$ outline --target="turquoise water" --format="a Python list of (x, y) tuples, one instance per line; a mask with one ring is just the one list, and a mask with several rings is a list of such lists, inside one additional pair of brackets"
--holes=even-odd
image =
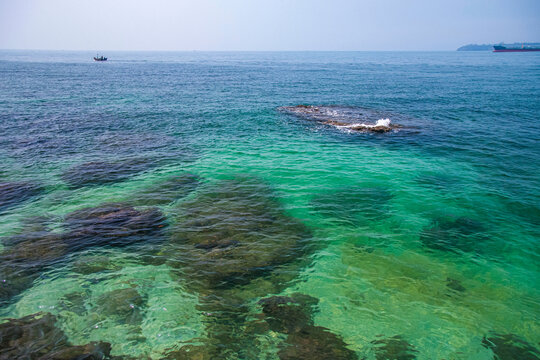
[[(25, 183), (16, 197), (0, 205), (0, 231), (3, 253), (0, 275), (5, 278), (0, 313), (3, 320), (43, 312), (51, 312), (71, 343), (81, 345), (93, 341), (110, 342), (113, 355), (155, 359), (168, 358), (286, 359), (288, 347), (334, 340), (332, 347), (344, 347), (358, 359), (471, 359), (514, 358), (538, 358), (539, 341), (540, 174), (540, 54), (494, 54), (489, 52), (275, 53), (110, 53), (108, 63), (91, 63), (91, 53), (1, 51), (0, 62), (0, 184)], [(371, 111), (405, 127), (386, 134), (357, 133), (306, 120), (278, 111), (278, 107), (299, 104), (345, 106), (352, 111)], [(299, 293), (315, 299), (307, 320), (293, 316), (297, 327), (311, 330), (307, 339), (275, 327), (261, 308), (260, 299)], [(121, 219), (102, 225), (103, 217), (85, 214), (85, 209), (115, 202)]]

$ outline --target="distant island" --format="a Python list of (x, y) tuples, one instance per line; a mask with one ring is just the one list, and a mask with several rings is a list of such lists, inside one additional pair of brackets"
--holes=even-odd
[(499, 43), (495, 44), (470, 44), (462, 46), (457, 49), (457, 51), (492, 51), (494, 45), (502, 45), (511, 48), (515, 47), (516, 48), (523, 46), (528, 46), (535, 47), (540, 45), (539, 43), (516, 43), (510, 44)]

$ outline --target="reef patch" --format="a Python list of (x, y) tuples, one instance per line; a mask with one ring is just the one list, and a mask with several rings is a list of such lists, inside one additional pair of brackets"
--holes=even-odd
[(197, 197), (182, 204), (182, 214), (174, 230), (171, 241), (164, 251), (171, 260), (170, 265), (184, 270), (192, 281), (200, 281), (203, 288), (229, 288), (239, 285), (247, 284), (251, 279), (267, 274), (278, 266), (297, 259), (307, 248), (311, 235), (310, 231), (296, 219), (284, 215), (281, 208), (272, 196), (271, 191), (263, 184), (250, 180), (226, 180), (218, 183)]
[(466, 289), (463, 285), (462, 285), (460, 281), (456, 279), (448, 277), (446, 280), (446, 287), (452, 291), (461, 293), (467, 290)]
[[(27, 232), (5, 239), (6, 248), (0, 255), (0, 307), (32, 285), (33, 281), (42, 273), (58, 263), (66, 260), (67, 255), (97, 246), (120, 247), (163, 240), (162, 231), (167, 225), (165, 216), (156, 208), (151, 208), (139, 210), (128, 205), (115, 203), (102, 205), (97, 207), (82, 209), (67, 215), (64, 222), (65, 231), (61, 233), (55, 233), (45, 230)], [(88, 273), (99, 271), (104, 266), (113, 265), (95, 264), (91, 265), (76, 263), (82, 273)]]
[(107, 271), (115, 271), (120, 270), (121, 266), (115, 264), (113, 260), (109, 257), (104, 255), (96, 255), (92, 256), (85, 256), (79, 259), (74, 262), (71, 268), (72, 271), (79, 274), (86, 275)]
[(420, 240), (424, 246), (430, 249), (448, 252), (461, 253), (461, 252), (470, 253), (480, 253), (483, 245), (487, 239), (484, 233), (486, 229), (481, 223), (466, 217), (460, 217), (454, 220), (443, 218), (433, 221), (429, 228), (423, 230), (420, 236)]
[(379, 220), (385, 217), (388, 213), (388, 205), (393, 196), (391, 192), (384, 188), (370, 187), (349, 187), (349, 188), (337, 191), (330, 191), (319, 195), (312, 199), (311, 204), (317, 212), (326, 217), (342, 222), (356, 224), (362, 221), (369, 222)]
[(65, 226), (68, 230), (66, 236), (66, 241), (72, 250), (78, 250), (94, 246), (124, 246), (159, 238), (158, 236), (161, 231), (167, 224), (165, 216), (157, 208), (151, 208), (139, 210), (129, 205), (121, 203), (110, 203), (95, 207), (82, 209), (74, 212), (66, 216), (65, 221)]
[(62, 330), (56, 327), (56, 319), (51, 313), (38, 313), (18, 319), (10, 319), (6, 322), (0, 324), (0, 360), (21, 359), (56, 359), (60, 360), (65, 359), (102, 359), (109, 358), (111, 349), (111, 344), (103, 342), (92, 342), (88, 344), (76, 346), (71, 344)]
[(325, 328), (320, 326), (307, 326), (296, 332), (289, 334), (286, 341), (287, 345), (281, 349), (278, 353), (280, 360), (324, 360), (328, 359), (351, 360), (359, 360), (354, 351), (347, 348), (347, 344), (337, 335)]
[[(249, 176), (239, 176), (232, 179), (218, 181), (199, 188), (197, 195), (178, 204), (178, 215), (169, 241), (156, 256), (164, 258), (169, 266), (178, 269), (177, 274), (185, 283), (185, 287), (199, 296), (198, 310), (203, 314), (206, 331), (204, 338), (198, 339), (197, 344), (185, 344), (165, 351), (165, 358), (170, 359), (260, 358), (259, 348), (253, 346), (258, 334), (268, 331), (269, 325), (263, 321), (252, 321), (251, 305), (255, 299), (259, 299), (269, 294), (278, 293), (288, 286), (308, 259), (305, 255), (311, 252), (315, 246), (311, 231), (298, 220), (286, 214), (271, 188), (258, 178)], [(277, 320), (271, 325), (279, 328), (290, 326)], [(270, 300), (265, 305), (269, 312), (273, 306)], [(296, 309), (290, 312), (300, 316), (301, 311)], [(309, 316), (305, 315), (303, 319), (308, 320)]]
[(493, 351), (496, 360), (513, 360), (517, 359), (524, 360), (540, 360), (540, 352), (533, 346), (514, 334), (493, 334), (482, 339), (482, 346)]
[(61, 177), (70, 187), (74, 189), (84, 187), (101, 185), (123, 181), (154, 166), (150, 160), (144, 159), (133, 159), (120, 162), (110, 162), (96, 161), (88, 162), (73, 166), (65, 171)]
[(288, 335), (286, 339), (278, 353), (280, 360), (317, 360), (330, 359), (357, 360), (358, 358), (354, 351), (347, 348), (347, 344), (340, 337), (324, 327), (313, 325), (312, 315), (319, 300), (305, 294), (294, 294), (290, 296), (274, 296), (260, 300), (258, 304), (262, 306), (263, 319), (269, 326), (270, 330)]
[(97, 302), (97, 306), (93, 311), (94, 313), (102, 315), (130, 325), (139, 325), (142, 321), (143, 316), (142, 312), (146, 305), (146, 301), (135, 288), (130, 287), (128, 288), (118, 289), (107, 292), (100, 297)]
[(189, 173), (176, 175), (169, 178), (162, 182), (142, 191), (134, 196), (134, 203), (138, 205), (148, 205), (152, 206), (161, 205), (166, 205), (186, 196), (196, 189), (200, 183), (200, 179), (197, 175)]
[(412, 360), (416, 359), (415, 353), (417, 353), (413, 346), (404, 339), (399, 335), (397, 335), (389, 338), (372, 341), (374, 347), (376, 360)]
[(42, 193), (43, 189), (40, 185), (24, 181), (19, 182), (6, 182), (0, 183), (0, 214), (4, 211), (28, 200)]
[(0, 306), (4, 305), (12, 298), (31, 286), (33, 282), (39, 275), (43, 271), (59, 261), (68, 254), (68, 246), (64, 241), (62, 235), (43, 231), (38, 231), (19, 235), (13, 238), (8, 238), (6, 242), (8, 244), (4, 250), (0, 255)]
[(294, 294), (290, 296), (274, 296), (262, 299), (258, 303), (261, 305), (265, 320), (268, 324), (270, 329), (274, 331), (287, 334), (297, 332), (307, 326), (313, 325), (312, 316), (314, 306), (318, 304), (318, 299), (302, 294)]

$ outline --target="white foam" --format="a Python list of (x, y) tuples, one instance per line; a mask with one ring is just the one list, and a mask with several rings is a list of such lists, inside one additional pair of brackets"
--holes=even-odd
[(381, 126), (385, 127), (389, 127), (391, 122), (392, 121), (388, 118), (384, 118), (386, 119), (380, 119), (374, 124), (356, 123), (348, 125), (336, 126), (339, 128), (360, 128), (358, 127), (371, 128)]
[(391, 121), (389, 118), (384, 118), (386, 119), (380, 119), (376, 122), (375, 126), (384, 126), (388, 127), (390, 125)]

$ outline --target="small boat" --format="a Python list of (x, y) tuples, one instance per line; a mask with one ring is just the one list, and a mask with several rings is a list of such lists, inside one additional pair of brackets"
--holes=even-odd
[(100, 57), (97, 53), (96, 57), (93, 57), (94, 61), (107, 61), (107, 57), (101, 56)]

